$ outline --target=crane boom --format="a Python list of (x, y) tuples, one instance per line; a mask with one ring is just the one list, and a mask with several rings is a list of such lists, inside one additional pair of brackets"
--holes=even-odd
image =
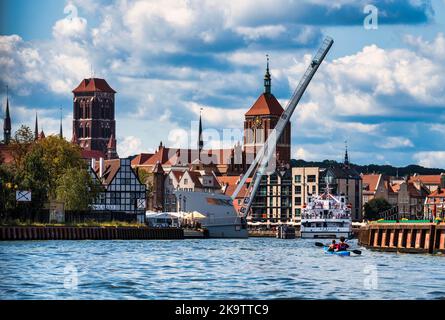
[(239, 214), (244, 217), (246, 217), (251, 207), (254, 198), (262, 178), (266, 171), (270, 160), (275, 152), (276, 144), (278, 140), (281, 136), (293, 113), (302, 96), (317, 70), (332, 46), (334, 41), (331, 37), (326, 37), (311, 62), (296, 88), (284, 111), (281, 115), (277, 124), (268, 137), (265, 143), (244, 175), (238, 184), (237, 187), (232, 195), (232, 199), (235, 199), (249, 177), (255, 169), (251, 182), (240, 209)]

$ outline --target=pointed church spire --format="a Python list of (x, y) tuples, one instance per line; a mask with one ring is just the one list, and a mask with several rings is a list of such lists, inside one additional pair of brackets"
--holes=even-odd
[(116, 141), (114, 137), (114, 134), (112, 133), (109, 139), (107, 146), (107, 159), (114, 159), (118, 158), (118, 156), (116, 150)]
[(349, 162), (348, 150), (347, 141), (345, 141), (345, 152), (344, 165), (345, 167), (349, 167), (350, 163)]
[(76, 131), (77, 130), (73, 129), (73, 133), (71, 141), (71, 143), (76, 144), (78, 144), (78, 141)]
[(34, 135), (34, 139), (37, 140), (39, 136), (38, 125), (38, 116), (36, 111), (35, 124)]
[(202, 112), (203, 108), (201, 108), (200, 111), (199, 125), (198, 142), (198, 147), (199, 154), (198, 156), (200, 160), (200, 154), (203, 148), (204, 144), (204, 143), (202, 139)]
[(63, 134), (62, 123), (62, 107), (60, 107), (60, 122), (59, 137), (62, 138), (63, 138)]
[(264, 93), (270, 94), (271, 92), (271, 76), (269, 70), (269, 56), (270, 55), (266, 54), (267, 61), (266, 72), (264, 78)]
[(11, 121), (9, 107), (9, 97), (8, 86), (6, 86), (6, 106), (4, 122), (3, 131), (4, 129), (4, 143), (7, 144), (10, 142), (11, 136)]

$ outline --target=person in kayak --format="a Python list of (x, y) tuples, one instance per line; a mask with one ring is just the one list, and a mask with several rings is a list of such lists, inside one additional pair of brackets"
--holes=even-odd
[(341, 236), (340, 238), (340, 242), (337, 246), (336, 251), (348, 251), (346, 250), (350, 247), (349, 246), (345, 241), (345, 237)]
[(336, 250), (338, 247), (337, 243), (336, 245), (336, 240), (332, 240), (332, 242), (328, 249), (328, 251), (332, 252)]

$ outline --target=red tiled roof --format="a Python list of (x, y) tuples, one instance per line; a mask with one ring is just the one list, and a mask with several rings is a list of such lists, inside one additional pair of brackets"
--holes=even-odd
[(131, 160), (131, 164), (132, 166), (141, 165), (145, 163), (149, 158), (153, 156), (153, 153), (143, 153), (139, 154)]
[(427, 196), (430, 198), (441, 197), (445, 197), (445, 188), (438, 188), (429, 195)]
[[(183, 149), (169, 148), (162, 146), (153, 154), (140, 154), (135, 157), (132, 161), (132, 166), (141, 165), (155, 165), (158, 161), (163, 165), (176, 165), (178, 160), (182, 164), (187, 164), (196, 163), (198, 159), (198, 149)], [(201, 154), (203, 158), (210, 158), (214, 159), (214, 164), (227, 164), (229, 161), (232, 153), (232, 149), (212, 149), (210, 150), (203, 150)]]
[[(225, 195), (232, 196), (237, 186), (240, 179), (240, 177), (238, 176), (218, 176), (217, 179), (220, 185), (222, 186), (227, 185), (227, 186), (224, 193)], [(237, 196), (237, 198), (244, 198), (247, 192), (247, 184), (251, 182), (251, 178), (248, 178), (243, 188), (242, 188)]]
[(92, 78), (88, 79), (84, 79), (72, 92), (74, 93), (89, 92), (101, 92), (116, 93), (116, 91), (112, 89), (106, 81), (106, 80), (98, 78)]
[[(102, 180), (103, 184), (107, 185), (111, 183), (111, 182), (114, 178), (120, 167), (120, 159), (114, 159), (110, 160), (104, 160), (104, 171), (102, 176)], [(100, 177), (99, 171), (100, 167), (100, 164), (98, 160), (95, 164), (95, 168), (93, 168), (97, 176)]]
[(190, 177), (195, 185), (195, 187), (202, 188), (203, 186), (200, 180), (199, 179), (200, 176), (201, 178), (201, 174), (199, 172), (191, 171), (187, 171)]
[(391, 185), (391, 190), (392, 188), (393, 192), (397, 193), (400, 189), (400, 184), (396, 183)]
[(409, 180), (411, 182), (415, 182), (419, 181), (423, 183), (423, 184), (427, 184), (440, 185), (441, 181), (441, 175), (414, 175), (416, 176), (411, 176)]
[(367, 187), (369, 191), (374, 193), (376, 190), (379, 179), (381, 175), (379, 174), (363, 174), (362, 176), (363, 186), (367, 186)]
[(96, 159), (105, 158), (105, 156), (103, 152), (98, 150), (88, 150), (82, 149), (81, 152), (81, 157), (84, 159)]
[(247, 111), (246, 116), (269, 115), (273, 115), (280, 116), (284, 110), (273, 94), (262, 93), (260, 96), (250, 109)]
[(184, 173), (183, 171), (177, 170), (171, 170), (170, 172), (173, 174), (177, 181), (178, 182), (179, 182), (181, 178)]

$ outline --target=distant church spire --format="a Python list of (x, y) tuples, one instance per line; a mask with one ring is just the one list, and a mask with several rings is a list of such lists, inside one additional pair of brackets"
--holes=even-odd
[(198, 150), (199, 154), (198, 155), (198, 159), (200, 159), (200, 155), (203, 148), (204, 144), (202, 137), (202, 111), (203, 109), (201, 107), (200, 112), (199, 124), (198, 143)]
[(264, 78), (264, 91), (265, 93), (270, 94), (271, 92), (271, 76), (269, 70), (269, 56), (270, 55), (266, 54), (267, 61), (266, 72)]
[(39, 136), (38, 125), (38, 116), (36, 111), (35, 123), (34, 136), (35, 140), (37, 140)]
[(349, 162), (348, 150), (347, 141), (345, 141), (345, 154), (344, 163), (345, 167), (349, 167), (350, 163)]
[(10, 142), (11, 136), (11, 121), (9, 107), (9, 97), (8, 86), (6, 86), (6, 108), (4, 122), (3, 131), (4, 129), (4, 143), (7, 144)]
[(62, 138), (63, 138), (63, 134), (62, 123), (62, 107), (60, 107), (60, 122), (59, 137)]

